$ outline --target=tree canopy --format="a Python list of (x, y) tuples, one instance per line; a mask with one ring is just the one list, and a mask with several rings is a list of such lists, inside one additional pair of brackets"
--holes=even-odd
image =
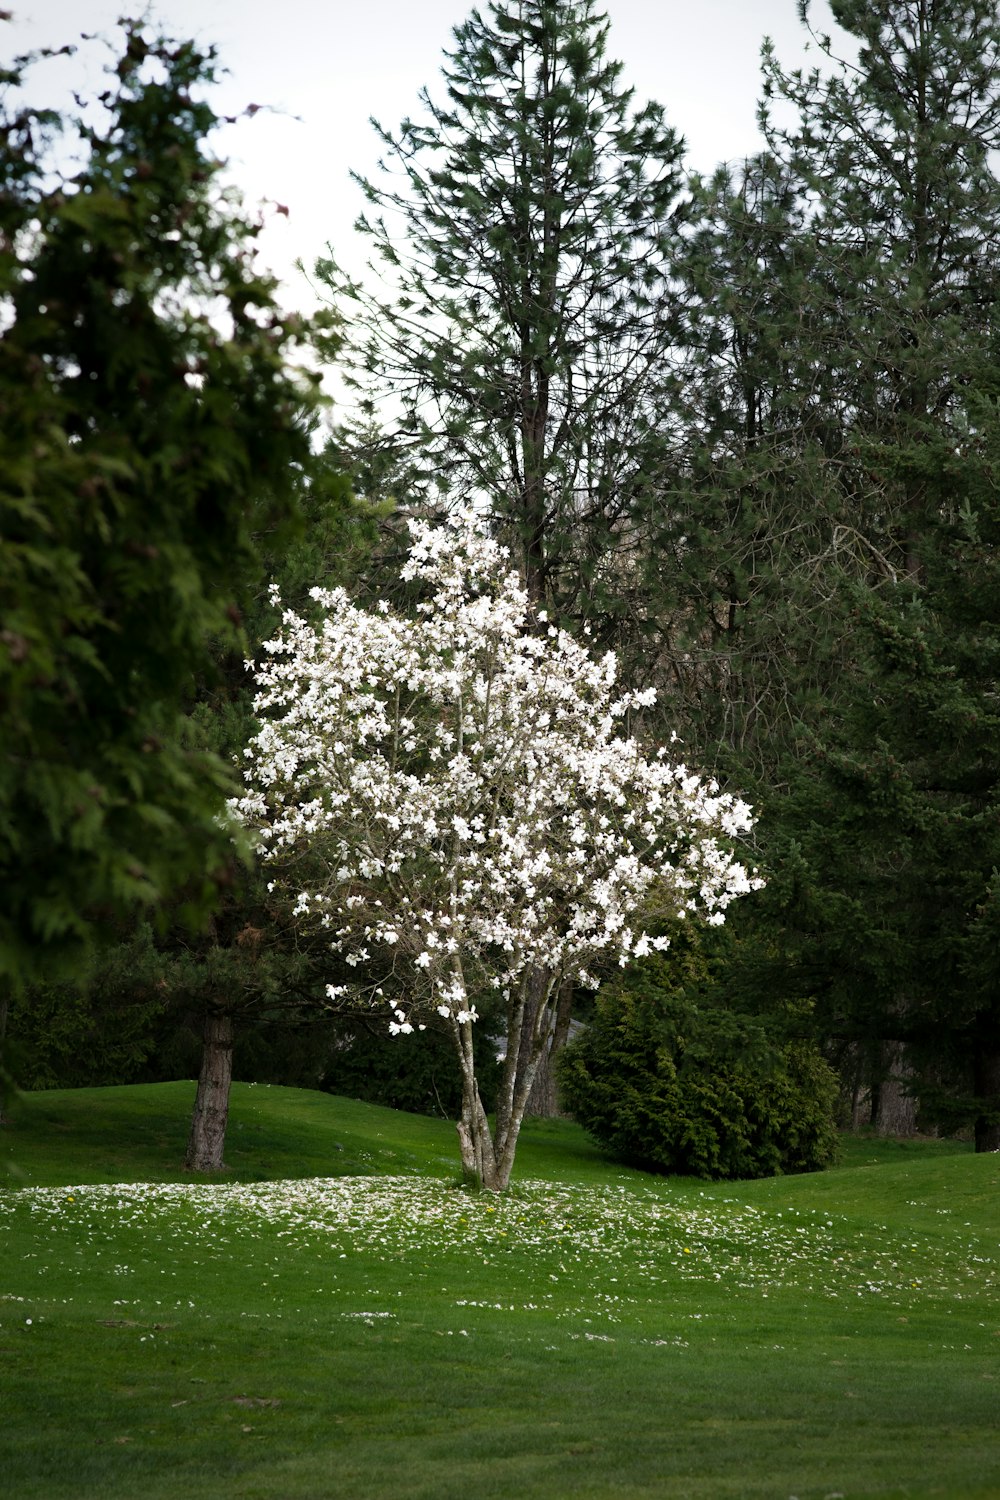
[(139, 22), (122, 22), (122, 45), (100, 100), (83, 102), (79, 119), (38, 113), (24, 99), (34, 58), (17, 59), (4, 73), (0, 146), (0, 290), (5, 328), (0, 347), (0, 711), (4, 726), (0, 773), (0, 972), (18, 981), (42, 968), (78, 966), (96, 934), (116, 916), (181, 893), (201, 909), (228, 879), (234, 848), (218, 817), (231, 779), (227, 766), (190, 737), (185, 712), (212, 671), (220, 643), (241, 647), (241, 622), (256, 583), (259, 537), (294, 517), (296, 490), (311, 460), (310, 417), (318, 402), (316, 380), (294, 366), (295, 346), (319, 331), (278, 309), (273, 280), (254, 263), (258, 227), (230, 197), (208, 143), (217, 120), (204, 92), (215, 76), (215, 52), (153, 35)]
[[(453, 1036), (464, 1083), (460, 1135), (465, 1170), (491, 1190), (507, 1187), (528, 1094), (553, 1029), (559, 992), (565, 981), (596, 985), (595, 965), (627, 962), (667, 943), (642, 927), (651, 912), (696, 913), (719, 922), (733, 898), (761, 883), (737, 859), (731, 845), (751, 828), (750, 809), (660, 751), (647, 755), (637, 738), (618, 729), (654, 695), (620, 690), (612, 653), (598, 659), (532, 608), (502, 550), (470, 512), (457, 525), (434, 528), (416, 521), (408, 575), (428, 593), (413, 616), (358, 610), (344, 592), (313, 591), (324, 617), (317, 628), (289, 610), (256, 669), (261, 727), (247, 748), (247, 793), (238, 805), (306, 927), (322, 930), (396, 1034), (411, 1031), (424, 1006), (447, 1021)], [(491, 1134), (479, 1094), (474, 1033), (478, 1001), (496, 994), (503, 1001), (506, 1061)]]
[[(444, 65), (445, 99), (422, 92), (420, 116), (405, 119), (397, 132), (376, 126), (385, 149), (385, 173), (360, 180), (371, 210), (358, 224), (371, 241), (380, 288), (346, 284), (332, 261), (320, 262), (319, 274), (342, 299), (357, 388), (384, 425), (384, 440), (403, 461), (413, 491), (446, 506), (476, 501), (491, 511), (499, 534), (513, 549), (534, 603), (576, 616), (619, 613), (620, 599), (603, 574), (611, 551), (625, 547), (630, 503), (663, 436), (654, 418), (657, 392), (667, 380), (673, 320), (668, 310), (671, 261), (683, 215), (681, 141), (654, 102), (638, 107), (607, 52), (608, 21), (592, 0), (492, 0), (457, 27)], [(357, 445), (363, 457), (372, 435), (362, 431)]]

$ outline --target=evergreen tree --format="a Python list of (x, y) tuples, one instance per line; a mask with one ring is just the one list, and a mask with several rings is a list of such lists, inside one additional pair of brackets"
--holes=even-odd
[(675, 932), (669, 952), (643, 960), (599, 990), (592, 1019), (561, 1055), (559, 1066), (563, 1100), (580, 1124), (617, 1157), (646, 1170), (718, 1178), (745, 1178), (821, 1169), (835, 1156), (836, 1138), (833, 1114), (838, 1082), (812, 1042), (797, 1034), (804, 1018), (801, 1007), (783, 1006), (765, 1019), (740, 1014), (730, 995), (721, 994), (710, 950), (703, 950), (698, 932), (687, 927)]
[(620, 86), (621, 65), (606, 58), (608, 25), (591, 0), (495, 0), (456, 29), (444, 72), (448, 101), (439, 103), (423, 92), (424, 119), (404, 121), (397, 134), (376, 126), (400, 181), (360, 182), (378, 216), (361, 219), (391, 290), (376, 295), (344, 282), (329, 260), (318, 269), (331, 288), (356, 299), (346, 321), (357, 329), (355, 378), (370, 408), (390, 397), (399, 415), (386, 439), (423, 480), (428, 500), (477, 497), (490, 508), (504, 539), (510, 541), (534, 602), (581, 614), (614, 609), (618, 590), (606, 576), (611, 548), (618, 577), (632, 566), (627, 525), (632, 499), (664, 437), (654, 417), (657, 393), (666, 379), (674, 331), (666, 292), (680, 218), (680, 142), (654, 103), (635, 110), (632, 92)]
[[(0, 351), (0, 529), (0, 707), (5, 731), (0, 771), (0, 975), (17, 982), (57, 965), (77, 969), (95, 937), (122, 913), (155, 909), (182, 890), (203, 911), (231, 878), (232, 839), (218, 817), (232, 780), (223, 760), (193, 742), (186, 712), (222, 641), (243, 652), (242, 622), (259, 564), (257, 537), (291, 518), (298, 475), (312, 460), (306, 415), (318, 403), (314, 382), (292, 371), (289, 354), (309, 329), (276, 308), (274, 283), (254, 266), (255, 226), (227, 200), (204, 144), (217, 120), (201, 93), (215, 72), (213, 52), (148, 36), (141, 23), (125, 22), (123, 50), (99, 105), (76, 123), (31, 110), (19, 93), (28, 60), (5, 69), (0, 162), (0, 284), (5, 330)], [(51, 138), (78, 150), (78, 164), (65, 179), (47, 146)]]
[[(717, 327), (717, 393), (711, 486), (716, 513), (740, 518), (727, 531), (734, 556), (753, 555), (756, 571), (742, 588), (755, 602), (727, 638), (727, 669), (742, 700), (733, 721), (750, 723), (762, 703), (783, 709), (755, 735), (764, 787), (759, 835), (779, 872), (757, 909), (785, 925), (791, 954), (821, 1000), (828, 1033), (871, 1049), (874, 1096), (946, 1090), (983, 1145), (993, 1139), (998, 1065), (983, 935), (992, 919), (995, 775), (990, 743), (997, 646), (996, 581), (990, 555), (997, 528), (995, 362), (1000, 190), (992, 165), (1000, 139), (1000, 26), (994, 5), (975, 0), (840, 0), (832, 15), (858, 43), (858, 66), (788, 74), (766, 53), (767, 92), (797, 110), (797, 123), (768, 125), (767, 170), (780, 191), (756, 217), (766, 227), (784, 198), (780, 231), (730, 284)], [(725, 338), (750, 322), (763, 284), (763, 318), (751, 347)], [(786, 596), (767, 584), (772, 559), (785, 556)], [(730, 194), (721, 222), (743, 229)], [(766, 645), (783, 631), (787, 666)], [(769, 484), (767, 506), (759, 506), (762, 465)], [(745, 240), (730, 239), (730, 265)], [(734, 434), (731, 457), (718, 435)], [(751, 426), (755, 403), (767, 424)], [(763, 664), (765, 692), (751, 674)]]
[[(842, 67), (830, 76), (785, 74), (770, 54), (765, 56), (765, 93), (796, 107), (800, 121), (785, 129), (766, 122), (772, 151), (809, 205), (809, 232), (816, 252), (808, 299), (811, 363), (817, 372), (828, 428), (843, 434), (836, 458), (849, 508), (844, 510), (877, 560), (872, 581), (908, 575), (919, 582), (921, 537), (953, 499), (956, 451), (970, 461), (969, 407), (991, 366), (1000, 267), (996, 247), (1000, 189), (991, 161), (1000, 143), (1000, 20), (990, 0), (833, 0), (833, 16), (858, 43), (858, 68)], [(830, 39), (819, 37), (820, 47), (832, 58)]]
[(836, 601), (839, 579), (856, 577), (867, 561), (846, 538), (838, 467), (831, 459), (840, 435), (831, 429), (822, 396), (825, 371), (815, 352), (811, 285), (818, 261), (804, 197), (789, 172), (766, 153), (735, 168), (722, 167), (710, 180), (694, 180), (692, 224), (675, 266), (675, 281), (683, 290), (683, 377), (673, 405), (679, 436), (670, 459), (640, 499), (635, 525), (646, 539), (641, 580), (644, 606), (634, 650), (659, 656), (659, 672), (683, 736), (698, 760), (724, 777), (737, 773), (767, 789), (781, 783), (783, 761), (803, 710), (819, 711), (837, 659)]

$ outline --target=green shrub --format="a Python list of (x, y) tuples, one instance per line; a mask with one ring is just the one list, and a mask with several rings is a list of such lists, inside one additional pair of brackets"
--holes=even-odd
[(763, 1019), (733, 1014), (712, 1001), (712, 985), (688, 942), (680, 952), (638, 964), (619, 983), (599, 992), (593, 1020), (565, 1050), (558, 1065), (562, 1103), (599, 1143), (626, 1163), (652, 1171), (715, 1178), (749, 1178), (820, 1169), (834, 1157), (836, 1146), (834, 1119), (838, 1080), (811, 1041), (787, 1036), (788, 1015)]
[(36, 984), (11, 997), (4, 1051), (7, 1068), (19, 1085), (29, 1090), (127, 1084), (141, 1079), (154, 1043), (156, 1029), (169, 1003), (163, 961), (155, 949), (149, 925), (140, 924), (133, 935), (101, 953), (95, 968), (78, 983), (51, 981)]

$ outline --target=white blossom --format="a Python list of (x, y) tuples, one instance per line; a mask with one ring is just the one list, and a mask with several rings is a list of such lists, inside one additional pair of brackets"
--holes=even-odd
[[(288, 887), (307, 849), (316, 856), (307, 867), (327, 871), (307, 887), (291, 884), (294, 916), (329, 933), (331, 945), (354, 969), (409, 967), (408, 1013), (422, 1006), (465, 1034), (477, 1018), (469, 983), (502, 991), (513, 1017), (527, 976), (541, 976), (545, 993), (535, 1050), (540, 1052), (558, 987), (565, 980), (593, 986), (596, 960), (627, 963), (667, 944), (643, 930), (643, 914), (699, 912), (710, 922), (722, 922), (728, 903), (763, 883), (736, 858), (732, 844), (748, 835), (754, 821), (747, 803), (618, 731), (630, 709), (651, 705), (654, 691), (622, 692), (613, 653), (598, 658), (530, 606), (502, 547), (468, 514), (449, 527), (410, 522), (414, 541), (402, 575), (425, 590), (415, 618), (356, 607), (343, 590), (313, 590), (319, 624), (283, 610), (282, 627), (255, 667), (258, 729), (247, 750), (245, 794), (233, 806)], [(388, 1027), (394, 1035), (414, 1030), (408, 1014), (396, 1009)], [(507, 1038), (508, 1057), (517, 1058), (517, 1039)]]

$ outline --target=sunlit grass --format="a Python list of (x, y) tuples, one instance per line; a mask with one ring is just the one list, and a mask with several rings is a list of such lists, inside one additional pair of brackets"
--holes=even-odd
[[(0, 1337), (3, 1467), (8, 1493), (54, 1500), (80, 1495), (166, 1497), (403, 1497), (655, 1497), (1000, 1496), (1000, 1209), (1000, 1159), (928, 1147), (853, 1143), (843, 1166), (818, 1176), (736, 1185), (652, 1179), (607, 1164), (570, 1125), (540, 1125), (528, 1134), (517, 1188), (501, 1201), (456, 1189), (450, 1126), (296, 1091), (241, 1089), (236, 1100), (245, 1130), (261, 1130), (234, 1183), (132, 1182), (55, 1185), (51, 1157), (12, 1138), (21, 1173), (44, 1172), (48, 1184), (0, 1194)], [(328, 1175), (262, 1182), (264, 1157), (290, 1164), (300, 1132), (313, 1131), (302, 1172), (329, 1156)], [(74, 1103), (139, 1109), (141, 1089), (48, 1100), (64, 1123)], [(150, 1115), (161, 1119), (169, 1096), (150, 1090)], [(140, 1138), (135, 1147), (147, 1164), (159, 1148)]]

